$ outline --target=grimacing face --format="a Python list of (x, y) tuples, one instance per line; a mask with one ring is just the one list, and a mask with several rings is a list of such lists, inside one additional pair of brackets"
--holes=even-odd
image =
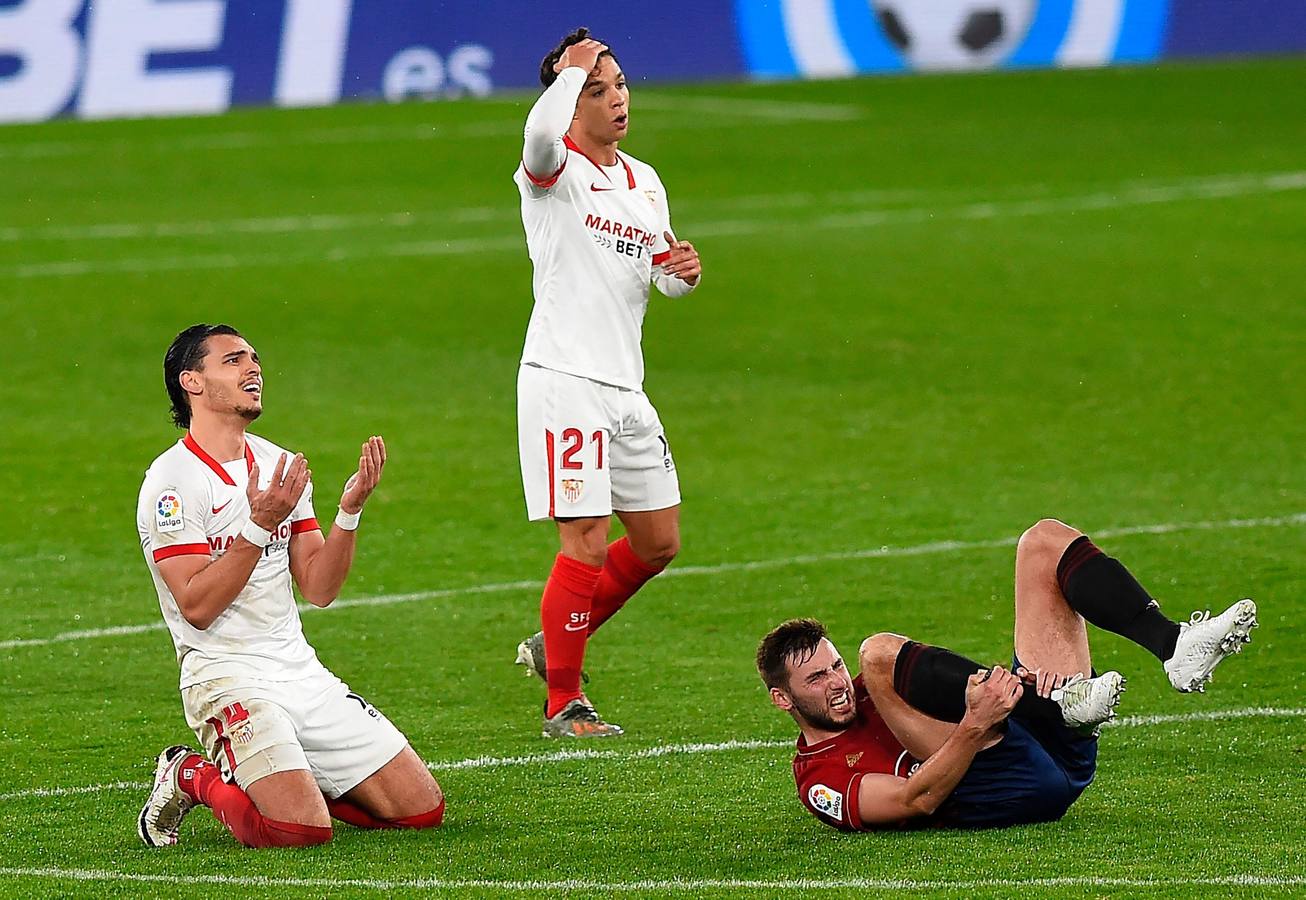
[(576, 118), (582, 131), (595, 142), (603, 145), (615, 143), (627, 135), (629, 120), (629, 93), (624, 74), (612, 55), (603, 55), (589, 75), (577, 103)]
[(192, 409), (201, 404), (209, 411), (224, 415), (234, 413), (249, 421), (256, 419), (262, 412), (261, 401), (263, 382), (258, 354), (246, 340), (233, 335), (212, 335), (206, 341), (206, 350), (201, 369), (181, 372), (181, 385), (191, 396)]
[(771, 688), (772, 702), (778, 707), (794, 715), (800, 722), (824, 731), (840, 731), (850, 726), (856, 718), (856, 707), (852, 677), (834, 645), (827, 639), (822, 639), (810, 657), (805, 660), (789, 659), (788, 666), (790, 675), (788, 689)]

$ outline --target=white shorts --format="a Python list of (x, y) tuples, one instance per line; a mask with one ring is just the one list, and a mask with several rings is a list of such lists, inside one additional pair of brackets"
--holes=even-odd
[(649, 511), (677, 506), (681, 500), (676, 469), (658, 414), (645, 394), (540, 367), (524, 365), (519, 369), (518, 388), (519, 451), (528, 519), (606, 516), (615, 511)]
[(408, 742), (402, 733), (382, 714), (324, 667), (302, 679), (287, 682), (259, 681), (243, 678), (219, 678), (182, 689), (183, 706), (188, 723), (227, 781), (234, 781), (243, 789), (266, 776), (280, 771), (309, 770), (325, 796), (335, 799), (357, 786), (398, 755)]

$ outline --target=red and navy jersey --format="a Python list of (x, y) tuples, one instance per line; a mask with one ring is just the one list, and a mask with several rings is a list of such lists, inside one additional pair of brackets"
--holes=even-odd
[(835, 737), (810, 745), (800, 735), (793, 764), (793, 770), (800, 801), (819, 821), (844, 831), (864, 830), (858, 805), (862, 777), (871, 773), (907, 777), (919, 763), (901, 745), (878, 713), (859, 674), (853, 681), (857, 716), (853, 725)]

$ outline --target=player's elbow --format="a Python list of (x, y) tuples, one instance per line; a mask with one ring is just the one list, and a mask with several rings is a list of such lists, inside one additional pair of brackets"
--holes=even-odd
[(305, 590), (301, 589), (301, 593), (305, 601), (318, 608), (324, 608), (330, 605), (338, 596), (338, 591), (311, 590)]
[(912, 791), (904, 800), (903, 806), (904, 810), (904, 818), (917, 818), (932, 815), (938, 810), (945, 798), (936, 792), (926, 791)]
[(201, 605), (178, 600), (177, 607), (183, 618), (189, 625), (197, 630), (206, 631), (216, 620), (217, 616), (206, 609)]

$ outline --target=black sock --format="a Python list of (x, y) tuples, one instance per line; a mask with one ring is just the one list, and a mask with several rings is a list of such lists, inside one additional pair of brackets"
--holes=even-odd
[[(969, 677), (979, 670), (989, 668), (944, 648), (907, 641), (900, 650), (895, 662), (894, 675), (894, 690), (910, 705), (933, 718), (958, 723), (965, 713), (965, 692)], [(1027, 685), (1012, 714), (1059, 723), (1063, 721), (1060, 708), (1055, 702), (1038, 696), (1032, 686)]]
[(1162, 661), (1168, 660), (1173, 654), (1180, 626), (1163, 615), (1155, 601), (1120, 562), (1106, 555), (1085, 536), (1080, 536), (1066, 549), (1057, 567), (1057, 581), (1069, 605), (1089, 622), (1100, 628), (1120, 635), (1145, 648)]

